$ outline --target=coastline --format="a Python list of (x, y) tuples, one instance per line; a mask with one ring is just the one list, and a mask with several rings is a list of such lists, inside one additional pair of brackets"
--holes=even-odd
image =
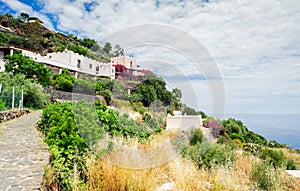
[(224, 118), (234, 118), (242, 121), (245, 126), (250, 130), (254, 132), (263, 136), (269, 140), (274, 140), (282, 144), (286, 144), (294, 149), (300, 149), (300, 143), (299, 139), (300, 135), (300, 114), (226, 114)]

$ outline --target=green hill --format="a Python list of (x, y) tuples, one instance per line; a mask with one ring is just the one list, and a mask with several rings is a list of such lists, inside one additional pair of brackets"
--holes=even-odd
[(40, 54), (44, 55), (48, 53), (55, 52), (59, 52), (67, 49), (99, 61), (105, 62), (109, 62), (111, 56), (119, 56), (115, 54), (120, 54), (120, 48), (117, 44), (116, 51), (112, 51), (112, 47), (110, 43), (106, 42), (104, 47), (101, 47), (96, 40), (88, 38), (84, 38), (82, 39), (72, 34), (65, 35), (59, 32), (54, 31), (44, 26), (41, 21), (37, 18), (31, 17), (27, 14), (21, 13), (19, 17), (15, 18), (9, 14), (0, 15), (0, 23), (1, 27), (0, 40), (0, 45), (10, 45), (40, 53)]

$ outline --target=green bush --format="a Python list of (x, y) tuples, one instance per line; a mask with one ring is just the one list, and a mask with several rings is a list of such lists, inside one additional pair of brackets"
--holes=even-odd
[(117, 112), (108, 108), (101, 103), (100, 101), (96, 101), (96, 110), (100, 125), (103, 127), (106, 132), (113, 136), (122, 135), (126, 138), (138, 137), (139, 141), (142, 142), (149, 140), (150, 137), (153, 130), (149, 129), (146, 124), (143, 124), (139, 122), (132, 119), (130, 119), (125, 115), (121, 115)]
[(32, 79), (25, 79), (25, 75), (21, 74), (17, 74), (13, 76), (11, 76), (7, 73), (5, 72), (0, 74), (0, 80), (3, 86), (2, 89), (0, 96), (0, 100), (1, 100), (6, 103), (5, 106), (7, 108), (11, 108), (12, 106), (12, 92), (13, 86), (15, 89), (15, 102), (14, 106), (15, 108), (19, 107), (20, 99), (21, 101), (22, 89), (23, 91), (24, 101), (23, 105), (24, 107), (37, 109), (42, 108), (48, 105), (50, 101), (49, 98), (49, 94), (46, 93), (42, 90), (40, 85), (33, 83), (32, 84)]
[(144, 107), (142, 102), (135, 102), (137, 103), (133, 103), (133, 110), (141, 114), (141, 115), (145, 115), (143, 114), (145, 113), (147, 109)]
[(11, 72), (15, 75), (17, 74), (21, 74), (25, 75), (26, 78), (32, 78), (36, 79), (39, 83), (45, 86), (47, 85), (51, 85), (51, 79), (50, 81), (51, 73), (51, 69), (45, 67), (43, 64), (33, 61), (30, 57), (24, 56), (20, 53), (16, 53), (16, 54), (4, 56), (9, 61), (5, 64), (5, 68), (7, 72)]
[(245, 143), (243, 146), (243, 150), (247, 152), (249, 152), (253, 154), (257, 154), (259, 153), (261, 149), (261, 145), (253, 143)]
[(269, 148), (264, 148), (266, 149), (261, 150), (259, 154), (259, 158), (260, 158), (264, 160), (268, 163), (272, 165), (273, 165), (274, 168), (278, 168), (282, 167), (286, 165), (286, 161), (287, 161), (286, 157), (282, 150), (277, 150)]
[(0, 100), (0, 111), (4, 111), (8, 108), (6, 108), (6, 103), (4, 101)]
[(113, 105), (118, 108), (123, 108), (123, 107), (127, 108), (131, 108), (131, 103), (129, 101), (121, 100), (113, 99)]
[(30, 108), (43, 108), (50, 104), (50, 95), (44, 92), (39, 85), (35, 84), (25, 84), (27, 85), (23, 86), (24, 92), (24, 106)]
[(210, 145), (207, 140), (206, 140), (201, 143), (201, 144), (197, 143), (196, 145), (185, 147), (181, 153), (184, 157), (189, 158), (195, 162), (199, 167), (211, 168), (215, 166), (230, 166), (234, 164), (236, 159), (236, 157), (235, 150), (228, 144), (214, 144)]
[(243, 144), (245, 142), (244, 138), (240, 135), (236, 133), (231, 133), (229, 136), (231, 140), (237, 139), (241, 141)]
[(268, 141), (263, 136), (256, 134), (251, 131), (247, 132), (246, 135), (244, 135), (244, 138), (247, 143), (252, 143), (262, 145), (266, 145)]
[(278, 190), (280, 178), (277, 176), (277, 172), (268, 162), (264, 161), (254, 165), (252, 168), (252, 177), (258, 187), (261, 189), (269, 191)]
[(292, 159), (288, 159), (287, 162), (286, 169), (289, 170), (296, 170), (297, 169), (295, 164), (293, 160)]
[(226, 138), (224, 136), (220, 136), (217, 140), (218, 145), (219, 144), (223, 144), (227, 142)]
[[(85, 158), (87, 149), (87, 145), (85, 141), (81, 136), (79, 132), (74, 118), (73, 107), (72, 103), (58, 103), (49, 106), (43, 110), (41, 120), (38, 124), (40, 130), (44, 133), (45, 137), (45, 141), (48, 145), (51, 154), (50, 163), (54, 172), (55, 181), (59, 184), (59, 190), (72, 190), (72, 186), (75, 180), (74, 177), (74, 171), (77, 171), (79, 180), (84, 180), (84, 175), (83, 171), (85, 163)], [(83, 106), (81, 109), (84, 110)]]
[(199, 128), (193, 128), (192, 132), (191, 130), (190, 144), (193, 145), (197, 144), (201, 144), (204, 139), (204, 135), (202, 130)]
[(54, 74), (53, 77), (55, 88), (57, 90), (69, 92), (73, 92), (72, 91), (74, 84), (75, 77), (71, 76), (70, 72), (66, 69), (63, 69), (62, 73), (60, 74)]

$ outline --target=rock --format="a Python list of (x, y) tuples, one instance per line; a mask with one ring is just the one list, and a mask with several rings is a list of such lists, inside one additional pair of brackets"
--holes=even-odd
[(170, 191), (175, 189), (176, 185), (174, 182), (167, 182), (169, 183), (165, 183), (156, 189), (156, 191)]

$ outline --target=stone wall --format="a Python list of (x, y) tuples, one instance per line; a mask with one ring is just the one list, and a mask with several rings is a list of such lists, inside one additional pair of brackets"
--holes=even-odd
[(68, 92), (61, 91), (55, 90), (52, 88), (44, 88), (45, 91), (50, 94), (50, 98), (52, 102), (66, 102), (74, 100), (80, 100), (84, 99), (88, 102), (90, 103), (96, 101), (98, 99), (97, 97), (93, 95), (83, 94)]
[(23, 115), (30, 113), (31, 111), (27, 109), (20, 110), (18, 109), (13, 109), (15, 110), (4, 111), (0, 112), (0, 123), (16, 118), (17, 118)]

